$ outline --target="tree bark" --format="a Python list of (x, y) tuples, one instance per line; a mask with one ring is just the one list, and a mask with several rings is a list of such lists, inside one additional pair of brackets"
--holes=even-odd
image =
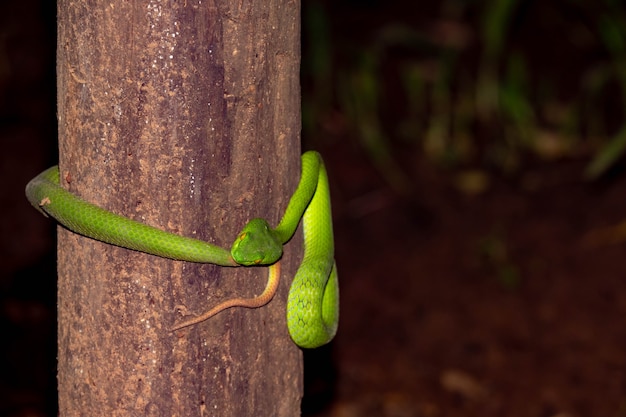
[[(229, 247), (243, 225), (252, 217), (264, 217), (276, 225), (299, 178), (299, 92), (300, 3), (287, 0), (244, 2), (232, 0), (149, 0), (143, 1), (59, 0), (57, 61), (60, 164), (62, 185), (89, 201), (123, 215), (169, 231)], [(288, 339), (285, 316), (285, 298), (300, 252), (300, 238), (286, 246), (280, 291), (269, 305), (255, 310), (232, 309), (177, 335), (167, 330), (182, 318), (181, 310), (196, 315), (227, 298), (258, 295), (266, 284), (267, 268), (227, 268), (172, 261), (107, 245), (60, 229), (58, 256), (59, 416), (288, 416), (299, 415), (302, 381), (301, 351)]]

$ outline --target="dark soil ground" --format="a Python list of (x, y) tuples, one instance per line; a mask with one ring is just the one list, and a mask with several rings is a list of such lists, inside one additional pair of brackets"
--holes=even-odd
[[(390, 188), (359, 146), (351, 139), (338, 137), (316, 147), (323, 153), (331, 175), (337, 251), (341, 288), (341, 324), (335, 342), (324, 348), (306, 353), (306, 395), (303, 407), (306, 415), (341, 417), (411, 417), (470, 416), (549, 417), (626, 416), (626, 250), (626, 174), (619, 167), (603, 180), (590, 184), (580, 180), (589, 155), (546, 161), (528, 159), (513, 176), (490, 175), (490, 187), (482, 194), (468, 195), (457, 190), (452, 173), (437, 169), (419, 153), (395, 151), (397, 164), (411, 181), (410, 193), (399, 195)], [(46, 10), (35, 0), (28, 0), (12, 7), (12, 19), (4, 18), (3, 26), (22, 21), (28, 30), (12, 29), (8, 52), (19, 75), (1, 79), (0, 135), (3, 146), (0, 169), (4, 180), (0, 250), (0, 321), (4, 337), (0, 350), (0, 416), (55, 416), (55, 294), (52, 225), (29, 207), (23, 196), (23, 185), (39, 168), (54, 163), (54, 39), (50, 39)]]

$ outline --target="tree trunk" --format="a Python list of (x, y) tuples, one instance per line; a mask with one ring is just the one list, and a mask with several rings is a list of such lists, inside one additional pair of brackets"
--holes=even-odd
[[(245, 2), (231, 0), (187, 1), (142, 1), (58, 0), (58, 109), (61, 182), (69, 190), (100, 206), (162, 229), (229, 247), (243, 225), (252, 217), (264, 217), (276, 225), (299, 178), (299, 91), (300, 3), (284, 0)], [(299, 237), (286, 247), (280, 291), (269, 305), (255, 310), (231, 309), (176, 335), (167, 330), (185, 314), (198, 314), (227, 298), (258, 295), (266, 284), (267, 268), (227, 268), (168, 260), (107, 245), (60, 229), (59, 235), (58, 286), (59, 400), (60, 416), (290, 416), (299, 415), (302, 380), (301, 352), (288, 338), (285, 316), (285, 299), (300, 251)]]

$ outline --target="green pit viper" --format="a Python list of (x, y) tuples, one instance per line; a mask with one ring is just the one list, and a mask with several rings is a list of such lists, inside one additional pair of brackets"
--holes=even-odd
[(283, 251), (283, 246), (293, 237), (301, 218), (303, 223), (304, 241), (304, 255), (291, 285), (287, 302), (287, 323), (290, 336), (297, 345), (304, 348), (314, 348), (328, 343), (336, 334), (339, 315), (339, 292), (337, 271), (334, 256), (334, 246), (329, 189), (326, 169), (319, 153), (310, 150), (301, 156), (302, 169), (300, 181), (289, 202), (281, 221), (272, 229), (266, 220), (258, 218), (250, 220), (235, 239), (230, 251), (203, 241), (170, 233), (124, 217), (105, 210), (81, 199), (60, 186), (58, 166), (51, 167), (30, 181), (26, 187), (26, 195), (31, 204), (45, 215), (52, 217), (69, 230), (84, 236), (114, 245), (176, 260), (231, 266), (269, 265), (268, 283), (261, 295), (250, 299), (238, 298), (225, 301), (202, 315), (188, 319), (173, 326), (171, 330), (176, 330), (199, 323), (230, 307), (242, 307), (255, 308), (266, 304), (272, 299), (277, 288), (280, 276), (280, 261)]

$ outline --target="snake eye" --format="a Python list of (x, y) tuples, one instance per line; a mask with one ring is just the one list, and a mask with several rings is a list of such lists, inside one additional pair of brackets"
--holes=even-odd
[(262, 261), (262, 259), (256, 259), (254, 262), (254, 264), (258, 264), (257, 265), (261, 263)]
[(240, 234), (239, 239), (240, 240), (244, 240), (247, 235), (247, 232), (244, 232)]

